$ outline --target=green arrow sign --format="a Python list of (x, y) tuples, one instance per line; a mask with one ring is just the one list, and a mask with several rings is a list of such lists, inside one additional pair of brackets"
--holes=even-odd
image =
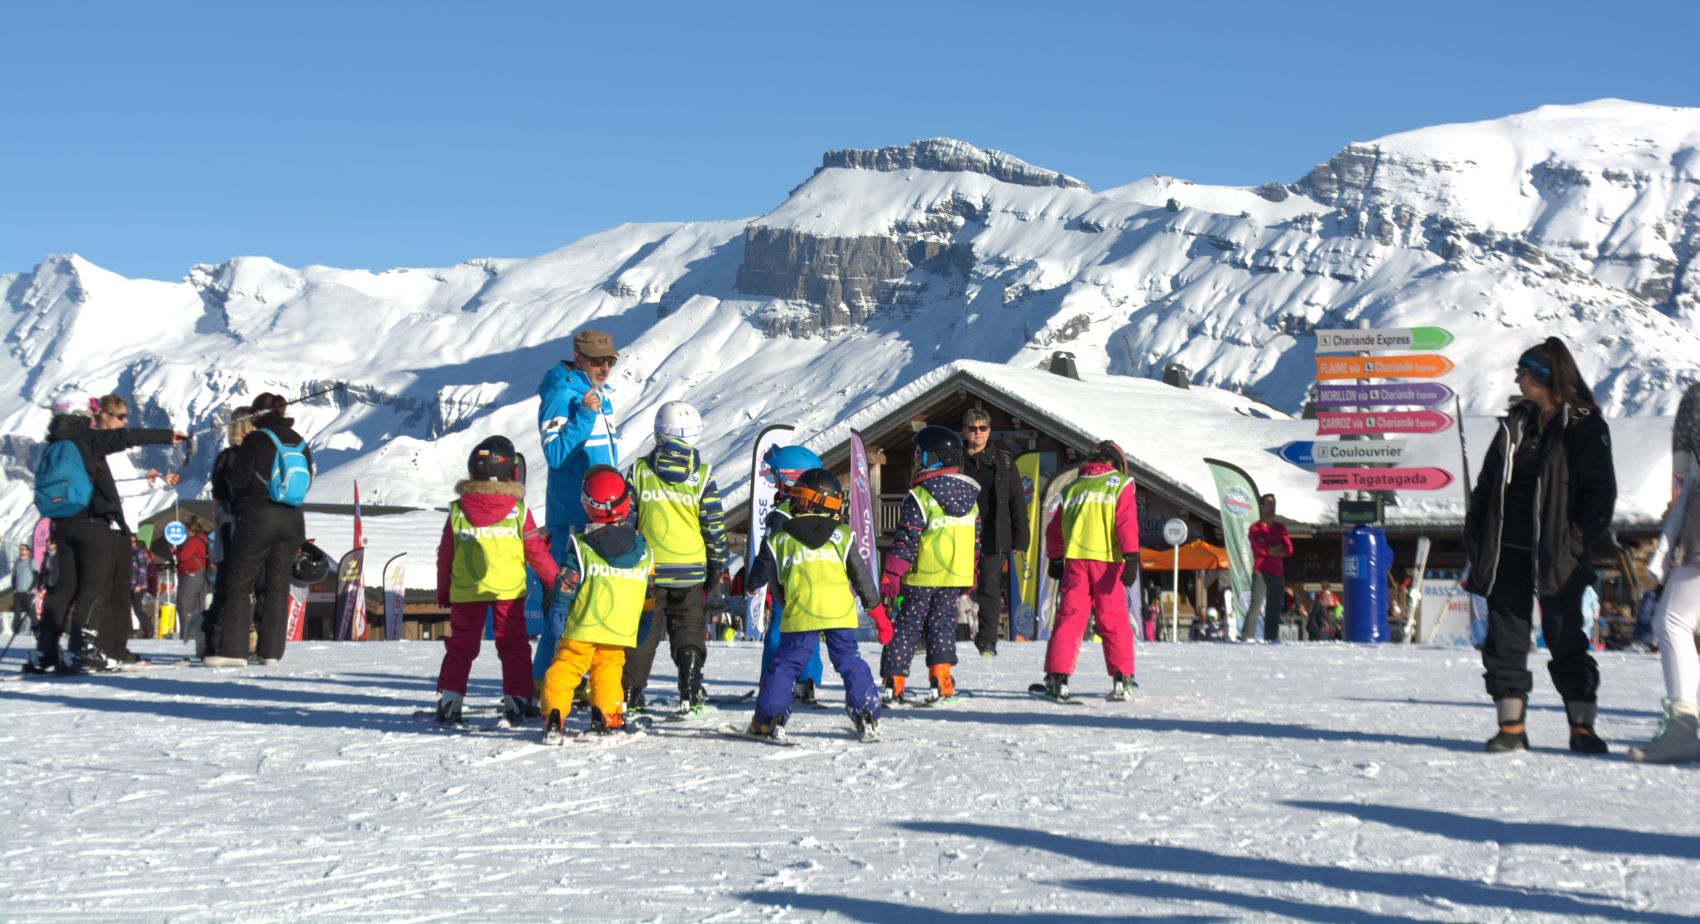
[(1414, 327), (1416, 328), (1316, 330), (1316, 353), (1331, 353), (1388, 350), (1413, 351), (1440, 350), (1452, 343), (1455, 337), (1447, 330), (1439, 327)]

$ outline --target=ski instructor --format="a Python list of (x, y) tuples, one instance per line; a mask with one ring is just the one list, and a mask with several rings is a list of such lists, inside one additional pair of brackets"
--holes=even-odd
[[(586, 328), (573, 337), (574, 358), (560, 361), (546, 372), (539, 386), (539, 429), (548, 471), (544, 528), (550, 536), (550, 550), (557, 563), (564, 560), (573, 535), (585, 529), (588, 519), (581, 502), (582, 482), (587, 471), (598, 464), (618, 468), (619, 454), (610, 389), (606, 383), (618, 356), (611, 334)], [(538, 683), (554, 658), (556, 638), (549, 638), (547, 628), (537, 650), (533, 670)]]

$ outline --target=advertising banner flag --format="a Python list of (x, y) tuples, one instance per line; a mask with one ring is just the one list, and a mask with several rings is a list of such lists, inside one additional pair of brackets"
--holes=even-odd
[(399, 561), (407, 553), (402, 553), (393, 557), (386, 563), (383, 574), (385, 634), (385, 641), (398, 641), (402, 635), (405, 598), (405, 568)]
[(1210, 471), (1216, 486), (1225, 547), (1228, 553), (1230, 586), (1233, 594), (1234, 613), (1227, 621), (1227, 625), (1236, 625), (1250, 609), (1253, 557), (1249, 537), (1250, 526), (1259, 519), (1259, 493), (1251, 476), (1242, 469), (1229, 463), (1208, 458), (1203, 460)]
[[(795, 430), (791, 425), (770, 425), (761, 431), (755, 443), (752, 456), (749, 528), (745, 559), (746, 570), (760, 553), (765, 536), (767, 518), (776, 505), (778, 485), (776, 476), (766, 467), (763, 458), (771, 447), (787, 444)], [(765, 625), (767, 588), (746, 586), (747, 607), (745, 628), (748, 637), (759, 637)]]
[(337, 621), (336, 640), (363, 640), (366, 628), (364, 584), (364, 549), (356, 548), (343, 556), (338, 565), (338, 578), (335, 602)]

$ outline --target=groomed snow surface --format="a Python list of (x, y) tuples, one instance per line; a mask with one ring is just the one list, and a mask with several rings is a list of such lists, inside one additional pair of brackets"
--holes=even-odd
[[(798, 711), (789, 728), (799, 747), (779, 748), (716, 736), (715, 723), (748, 721), (749, 705), (639, 736), (540, 747), (534, 731), (445, 734), (412, 714), (432, 704), (437, 643), (300, 643), (273, 669), (166, 668), (95, 678), (0, 683), (4, 843), (0, 895), (5, 920), (600, 920), (1075, 921), (1263, 919), (1314, 921), (1692, 921), (1700, 906), (1699, 769), (1633, 765), (1621, 751), (1653, 735), (1661, 683), (1655, 656), (1604, 654), (1600, 729), (1615, 750), (1603, 759), (1568, 754), (1563, 713), (1537, 655), (1529, 755), (1485, 756), (1479, 746), (1494, 724), (1474, 652), (1302, 644), (1141, 646), (1137, 703), (1107, 704), (1099, 650), (1085, 646), (1074, 686), (1089, 702), (1069, 708), (1029, 698), (1024, 687), (1041, 675), (1042, 645), (1006, 644), (999, 659), (964, 657), (959, 682), (975, 694), (955, 708), (890, 712), (881, 743), (852, 740), (829, 672), (831, 711)], [(712, 693), (735, 694), (754, 686), (757, 645), (712, 645), (707, 670)], [(485, 647), (468, 701), (489, 706), (500, 697), (494, 653)], [(673, 694), (664, 654), (651, 693)], [(147, 642), (142, 653), (180, 654), (177, 642)]]

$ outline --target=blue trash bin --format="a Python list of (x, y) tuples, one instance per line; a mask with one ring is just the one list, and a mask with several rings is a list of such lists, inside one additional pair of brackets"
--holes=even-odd
[(1382, 529), (1361, 525), (1353, 528), (1343, 539), (1342, 580), (1344, 591), (1344, 639), (1351, 642), (1384, 643), (1391, 637), (1388, 622), (1387, 577), (1392, 565), (1392, 552)]

